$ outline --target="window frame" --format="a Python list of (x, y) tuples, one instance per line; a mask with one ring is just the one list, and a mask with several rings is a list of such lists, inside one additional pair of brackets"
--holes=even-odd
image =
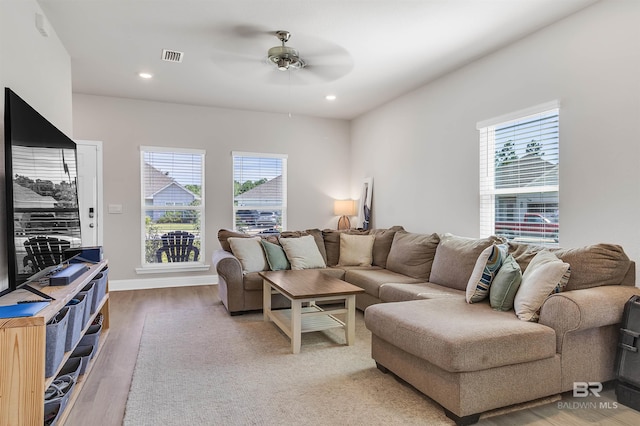
[(253, 158), (276, 159), (281, 160), (282, 171), (281, 175), (282, 195), (282, 203), (278, 206), (274, 207), (281, 209), (281, 230), (287, 230), (287, 203), (288, 197), (287, 182), (288, 154), (252, 152), (238, 151), (231, 151), (232, 163), (232, 177), (231, 181), (232, 191), (232, 230), (239, 231), (236, 220), (237, 211), (245, 210), (267, 211), (271, 209), (261, 209), (261, 206), (255, 205), (249, 205), (237, 206), (235, 198), (236, 158)]
[[(476, 127), (479, 132), (479, 149), (480, 169), (479, 184), (480, 206), (480, 237), (486, 237), (496, 234), (495, 228), (496, 222), (496, 196), (512, 196), (516, 197), (521, 194), (544, 194), (557, 193), (558, 217), (559, 215), (560, 185), (559, 177), (560, 159), (560, 102), (556, 100), (541, 104), (486, 120), (478, 122)], [(550, 184), (528, 187), (520, 186), (504, 188), (496, 188), (496, 151), (495, 128), (520, 121), (524, 121), (555, 112), (558, 118), (557, 131), (558, 145), (557, 149), (558, 179), (555, 185)], [(555, 247), (559, 246), (560, 225), (558, 220), (558, 232), (555, 241), (537, 241), (533, 244)]]
[[(136, 268), (137, 274), (172, 272), (203, 271), (210, 269), (210, 265), (206, 264), (205, 223), (205, 213), (206, 209), (205, 194), (205, 168), (206, 150), (176, 147), (140, 146), (140, 199), (141, 203), (140, 220), (141, 229), (140, 240), (141, 244), (140, 257), (140, 267)], [(146, 205), (145, 190), (145, 153), (155, 153), (191, 154), (200, 156), (201, 164), (201, 172), (200, 179), (201, 185), (200, 204), (195, 206), (176, 205), (170, 206), (165, 205), (153, 206)], [(195, 211), (199, 213), (200, 231), (200, 252), (199, 261), (159, 263), (146, 263), (146, 212), (150, 210), (185, 212), (186, 211)]]

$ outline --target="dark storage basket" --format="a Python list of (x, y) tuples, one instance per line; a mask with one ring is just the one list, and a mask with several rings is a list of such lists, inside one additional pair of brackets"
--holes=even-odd
[(85, 312), (83, 324), (86, 326), (88, 324), (91, 314), (94, 312), (93, 309), (95, 286), (95, 282), (90, 282), (85, 286), (79, 294), (85, 294)]
[(45, 377), (51, 377), (55, 372), (61, 363), (65, 350), (66, 336), (69, 317), (69, 307), (64, 307), (46, 324), (46, 346), (45, 369)]
[(98, 273), (91, 282), (94, 283), (94, 293), (93, 302), (91, 310), (91, 314), (95, 313), (102, 300), (106, 295), (107, 275), (100, 273)]
[(61, 369), (57, 376), (66, 375), (71, 375), (77, 383), (79, 375), (79, 371), (81, 366), (81, 358), (77, 357), (70, 357)]
[(71, 357), (77, 357), (81, 358), (81, 363), (79, 371), (79, 374), (82, 375), (86, 372), (89, 362), (93, 356), (95, 349), (94, 345), (80, 345), (72, 352)]
[(48, 406), (49, 407), (45, 406), (44, 413), (44, 426), (53, 426), (57, 425), (60, 415), (63, 410), (61, 410), (60, 403), (55, 403)]
[(84, 335), (80, 340), (79, 346), (85, 346), (90, 345), (96, 347), (98, 346), (99, 339), (102, 327), (100, 324), (95, 324), (90, 326)]
[(617, 381), (615, 391), (618, 402), (636, 410), (640, 411), (640, 295), (633, 295), (625, 304), (624, 310), (619, 332), (618, 349), (615, 368)]
[(636, 388), (640, 388), (640, 295), (633, 295), (625, 304), (624, 310), (619, 332), (618, 349), (615, 368), (617, 380), (629, 384)]
[(618, 381), (616, 384), (615, 392), (618, 402), (622, 404), (635, 410), (640, 411), (640, 389), (626, 383)]
[[(51, 406), (59, 405), (60, 412), (64, 411), (75, 386), (76, 380), (70, 375), (59, 375), (52, 383), (45, 394), (45, 402), (44, 409), (46, 413)], [(46, 399), (46, 394), (50, 391), (55, 393), (59, 388), (62, 393), (61, 395), (56, 394), (52, 399)], [(64, 389), (58, 386), (57, 382), (64, 383)]]
[[(66, 305), (69, 309), (69, 318), (68, 322), (65, 346), (64, 352), (70, 351), (78, 342), (81, 336), (81, 332), (85, 325), (86, 324), (84, 320), (85, 313), (86, 299), (85, 295), (78, 294)], [(74, 299), (77, 303), (73, 303)]]

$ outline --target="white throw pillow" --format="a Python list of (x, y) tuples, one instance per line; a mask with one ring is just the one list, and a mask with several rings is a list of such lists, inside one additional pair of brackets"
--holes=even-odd
[(234, 256), (238, 258), (242, 266), (244, 273), (264, 271), (269, 269), (269, 268), (264, 251), (260, 242), (260, 237), (247, 238), (237, 237), (229, 237), (228, 241)]
[(570, 265), (557, 258), (556, 255), (547, 250), (540, 250), (535, 256), (526, 268), (523, 274), (521, 284), (516, 294), (514, 302), (514, 307), (516, 314), (521, 320), (530, 321), (537, 321), (539, 317), (539, 311), (547, 297), (551, 294), (559, 291), (566, 286), (570, 276)]
[(326, 266), (325, 262), (320, 252), (313, 236), (307, 235), (308, 236), (285, 238), (280, 238), (279, 240), (289, 260), (292, 270), (310, 269), (317, 268), (325, 268)]
[(373, 258), (373, 247), (375, 239), (375, 235), (352, 235), (344, 233), (340, 233), (340, 253), (338, 266), (371, 266)]

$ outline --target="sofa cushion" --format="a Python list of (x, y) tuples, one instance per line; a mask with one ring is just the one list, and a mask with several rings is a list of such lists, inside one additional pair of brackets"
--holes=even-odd
[(465, 372), (482, 370), (554, 357), (556, 347), (555, 334), (552, 328), (536, 323), (521, 321), (511, 313), (492, 310), (488, 303), (467, 304), (464, 298), (455, 298), (451, 297), (403, 302), (378, 304), (368, 307), (365, 313), (365, 322), (367, 327), (374, 335), (407, 352), (450, 372)]
[(460, 290), (466, 290), (466, 288), (478, 258), (483, 250), (495, 243), (501, 243), (502, 240), (494, 236), (481, 239), (477, 239), (457, 236), (450, 234), (445, 234), (440, 237), (440, 242), (437, 247), (429, 281), (433, 283)]
[(279, 240), (283, 238), (298, 238), (302, 236), (306, 236), (311, 235), (313, 238), (316, 244), (326, 266), (327, 259), (326, 256), (326, 252), (324, 243), (322, 231), (318, 229), (309, 229), (304, 231), (285, 231), (280, 234)]
[[(571, 276), (565, 290), (572, 290), (590, 288), (605, 285), (618, 285), (622, 282), (632, 263), (621, 246), (612, 244), (601, 243), (582, 247), (566, 249), (562, 248), (552, 248), (548, 250), (553, 252), (557, 257), (571, 265)], [(509, 253), (513, 254), (522, 271), (526, 271), (528, 265), (537, 253), (545, 248), (531, 245), (509, 242)]]
[(375, 229), (370, 231), (370, 234), (375, 236), (375, 239), (373, 249), (373, 260), (372, 264), (386, 269), (387, 260), (396, 232), (405, 230), (402, 226), (394, 226), (388, 229)]
[(264, 240), (261, 240), (261, 242), (266, 258), (268, 264), (271, 270), (273, 271), (290, 269), (290, 264), (283, 249), (281, 245), (277, 244), (274, 244)]
[(570, 265), (558, 259), (556, 255), (547, 250), (542, 250), (532, 259), (523, 275), (521, 284), (516, 294), (514, 302), (514, 307), (516, 314), (521, 320), (528, 321), (537, 321), (539, 317), (539, 311), (546, 298), (552, 293), (560, 291), (567, 283), (570, 276)]
[(249, 291), (263, 291), (263, 279), (258, 272), (251, 272), (253, 273), (248, 273), (244, 275), (243, 280), (243, 286), (244, 290)]
[(476, 303), (484, 299), (488, 296), (494, 278), (496, 274), (501, 267), (503, 262), (507, 255), (507, 244), (493, 244), (482, 251), (478, 258), (466, 288), (466, 299), (468, 303)]
[(423, 281), (429, 281), (431, 270), (439, 239), (438, 234), (424, 234), (410, 233), (403, 231), (398, 231), (395, 234), (387, 259), (386, 268), (390, 271), (405, 275)]
[(551, 251), (563, 261), (571, 265), (571, 276), (564, 291), (589, 288), (605, 285), (617, 285), (622, 282), (631, 265), (631, 261), (620, 245), (611, 244), (597, 244), (584, 247), (568, 249), (556, 249)]
[(371, 266), (372, 262), (372, 255), (375, 236), (373, 235), (352, 235), (344, 233), (340, 235), (340, 253), (338, 265), (343, 266)]
[(257, 237), (252, 238), (234, 237), (230, 237), (228, 240), (233, 254), (240, 262), (244, 273), (263, 271), (269, 269), (264, 251), (260, 242), (261, 238)]
[(352, 229), (346, 230), (342, 230), (324, 229), (322, 232), (326, 256), (326, 262), (327, 266), (335, 266), (339, 263), (340, 255), (341, 234), (358, 235), (368, 235), (370, 231)]
[(501, 311), (508, 311), (513, 309), (514, 299), (522, 280), (522, 275), (520, 267), (512, 255), (508, 255), (494, 278), (490, 288), (490, 304), (493, 309)]
[(447, 297), (465, 298), (464, 292), (435, 284), (426, 282), (427, 283), (414, 283), (410, 284), (404, 283), (387, 283), (382, 285), (379, 290), (379, 297), (382, 302), (394, 302), (414, 300), (425, 299), (431, 299)]
[(322, 268), (326, 267), (324, 260), (320, 252), (313, 236), (309, 235), (305, 235), (297, 238), (281, 238), (280, 242), (286, 254), (291, 266), (292, 270), (310, 269), (317, 268)]
[(366, 293), (379, 299), (379, 292), (380, 286), (386, 283), (418, 283), (423, 281), (388, 270), (377, 267), (372, 267), (367, 269), (347, 269), (344, 280), (365, 290)]
[[(232, 250), (228, 241), (228, 237), (243, 238), (251, 238), (255, 236), (247, 234), (234, 231), (226, 229), (220, 229), (218, 232), (218, 239), (222, 249), (232, 254)], [(275, 235), (265, 235), (260, 237), (274, 244), (278, 244), (278, 237)]]

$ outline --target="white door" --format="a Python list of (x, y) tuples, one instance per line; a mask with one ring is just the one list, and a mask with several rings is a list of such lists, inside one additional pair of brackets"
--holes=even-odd
[(77, 147), (78, 177), (78, 192), (80, 217), (82, 238), (82, 245), (86, 247), (102, 245), (102, 156), (102, 142), (96, 141), (76, 141)]

